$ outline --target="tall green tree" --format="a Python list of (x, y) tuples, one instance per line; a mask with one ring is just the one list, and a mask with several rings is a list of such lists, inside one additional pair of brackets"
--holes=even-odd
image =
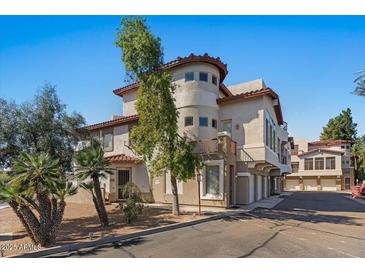
[(352, 114), (350, 108), (346, 108), (348, 109), (342, 111), (339, 115), (335, 117), (330, 119), (326, 126), (324, 127), (320, 137), (321, 140), (337, 140), (341, 139), (346, 140), (353, 140), (356, 138), (357, 130), (357, 124), (353, 122)]
[(23, 154), (14, 162), (11, 173), (11, 180), (8, 182), (0, 182), (0, 200), (8, 203), (25, 228), (33, 242), (42, 246), (47, 246), (55, 243), (58, 230), (63, 218), (64, 212), (66, 205), (65, 198), (76, 194), (78, 189), (65, 179), (62, 169), (58, 160), (54, 160), (47, 154), (41, 153)]
[(85, 123), (84, 118), (78, 113), (67, 114), (65, 105), (61, 103), (56, 93), (56, 87), (47, 83), (38, 93), (32, 101), (17, 105), (0, 98), (0, 168), (10, 167), (21, 152), (27, 153), (40, 152), (48, 153), (50, 157), (59, 159), (61, 166), (66, 170), (71, 170), (74, 149), (77, 143), (87, 132), (80, 130)]
[(122, 18), (121, 27), (117, 34), (116, 45), (122, 49), (122, 54), (121, 58), (131, 79), (139, 82), (136, 107), (139, 117), (138, 125), (133, 128), (130, 135), (133, 150), (145, 161), (149, 171), (152, 176), (158, 176), (167, 171), (171, 171), (171, 182), (173, 198), (173, 214), (179, 215), (179, 205), (177, 185), (177, 180), (182, 181), (186, 181), (194, 176), (197, 159), (193, 153), (193, 146), (186, 136), (180, 136), (178, 132), (177, 120), (179, 114), (175, 106), (174, 91), (175, 87), (172, 83), (172, 77), (170, 73), (163, 68), (163, 51), (160, 38), (154, 36), (147, 26), (146, 22), (143, 18), (135, 17), (133, 18)]
[(353, 93), (360, 96), (365, 96), (365, 70), (358, 72), (357, 76), (354, 81), (357, 85)]
[(364, 181), (365, 179), (365, 135), (362, 136), (358, 138), (357, 138), (353, 146), (352, 145), (352, 150), (355, 160), (354, 162), (355, 166), (356, 178), (360, 181)]
[[(75, 174), (77, 179), (83, 182), (81, 186), (92, 194), (92, 198), (101, 224), (104, 227), (108, 226), (109, 224), (108, 216), (105, 207), (100, 184), (100, 178), (105, 178), (107, 174), (112, 174), (111, 164), (110, 161), (104, 158), (104, 152), (99, 143), (90, 146), (78, 152), (75, 156)], [(88, 182), (89, 178), (92, 182)]]

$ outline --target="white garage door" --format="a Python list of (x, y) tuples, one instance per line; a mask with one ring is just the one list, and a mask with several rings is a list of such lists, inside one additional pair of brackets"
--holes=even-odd
[(321, 189), (324, 191), (336, 191), (336, 179), (321, 179)]
[(305, 191), (316, 191), (318, 190), (317, 185), (317, 180), (303, 180), (304, 188)]
[(299, 191), (300, 189), (299, 180), (286, 180), (286, 190), (289, 191)]

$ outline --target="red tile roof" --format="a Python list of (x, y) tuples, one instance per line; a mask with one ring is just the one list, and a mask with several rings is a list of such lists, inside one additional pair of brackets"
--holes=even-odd
[(105, 157), (105, 159), (106, 159), (112, 162), (127, 163), (131, 163), (136, 164), (142, 162), (140, 159), (130, 156), (123, 154), (117, 154), (119, 155), (114, 155)]
[(90, 130), (94, 130), (108, 127), (113, 126), (119, 125), (134, 121), (138, 121), (138, 115), (132, 115), (130, 116), (124, 116), (120, 118), (115, 119), (99, 123), (86, 126), (85, 129)]
[(344, 154), (344, 152), (342, 151), (327, 149), (322, 148), (318, 149), (310, 150), (310, 151), (299, 154), (298, 153), (298, 157), (307, 155), (319, 152), (325, 152), (339, 154)]
[(278, 94), (274, 92), (271, 88), (264, 88), (262, 89), (248, 92), (237, 94), (235, 95), (217, 99), (217, 103), (219, 104), (223, 104), (233, 102), (235, 102), (239, 100), (243, 100), (260, 96), (268, 95), (272, 97), (273, 99), (277, 99), (278, 103), (274, 108), (277, 118), (279, 124), (283, 124), (284, 123)]
[[(162, 66), (166, 69), (170, 69), (183, 65), (195, 62), (202, 62), (211, 64), (217, 67), (220, 73), (220, 82), (221, 84), (228, 73), (227, 66), (227, 64), (222, 63), (219, 57), (217, 58), (213, 58), (206, 53), (203, 55), (198, 55), (190, 54), (189, 56), (185, 57), (177, 57), (176, 59), (165, 64)], [(138, 88), (138, 83), (134, 83), (114, 90), (112, 91), (117, 95), (122, 97), (125, 92), (134, 90), (134, 89)], [(221, 91), (222, 90), (223, 92), (227, 92), (226, 90), (224, 91), (222, 89), (227, 89), (223, 84), (222, 88), (220, 84)], [(228, 89), (228, 91), (228, 94), (230, 93)]]
[(309, 145), (314, 146), (330, 146), (344, 144), (351, 144), (354, 142), (351, 140), (321, 140), (323, 141), (318, 141), (310, 142)]
[(233, 96), (233, 95), (229, 89), (222, 83), (219, 85), (219, 90), (223, 92), (226, 96)]

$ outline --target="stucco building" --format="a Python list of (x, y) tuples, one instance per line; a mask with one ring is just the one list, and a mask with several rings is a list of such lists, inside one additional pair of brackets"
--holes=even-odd
[[(224, 85), (224, 80), (228, 72), (227, 67), (219, 58), (213, 58), (207, 55), (198, 56), (192, 55), (169, 62), (165, 66), (172, 74), (176, 88), (175, 92), (176, 106), (179, 112), (178, 126), (180, 133), (185, 133), (196, 142), (195, 152), (200, 154), (204, 160), (200, 197), (202, 205), (224, 207), (250, 203), (281, 191), (283, 175), (291, 172), (290, 157), (287, 127), (284, 121), (278, 94), (268, 87), (261, 79), (228, 87)], [(112, 120), (96, 124), (87, 127), (93, 136), (101, 141), (108, 159), (110, 159), (116, 171), (103, 181), (107, 200), (114, 201), (120, 198), (120, 190), (126, 182), (131, 181), (139, 186), (146, 199), (160, 203), (170, 203), (172, 199), (170, 176), (168, 170), (164, 175), (157, 178), (151, 178), (144, 164), (129, 148), (129, 131), (139, 121), (135, 107), (138, 84), (132, 84), (112, 91), (121, 99), (123, 114), (114, 116)], [(199, 199), (197, 179), (193, 178), (187, 182), (178, 182), (178, 191), (181, 204), (197, 205)]]
[(289, 191), (298, 191), (302, 190), (307, 191), (337, 191), (350, 189), (355, 184), (354, 172), (354, 168), (352, 165), (352, 155), (351, 151), (352, 141), (348, 140), (320, 141), (309, 142), (304, 140), (295, 140), (294, 148), (291, 152), (291, 156), (292, 174), (287, 175), (285, 179), (285, 189)]

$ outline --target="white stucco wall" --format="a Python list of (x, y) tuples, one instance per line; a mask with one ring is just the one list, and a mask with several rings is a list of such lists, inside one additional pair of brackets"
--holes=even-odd
[(220, 105), (219, 120), (220, 121), (232, 119), (232, 139), (236, 141), (239, 146), (244, 145), (245, 148), (264, 147), (264, 106), (262, 97), (256, 97), (248, 100), (234, 102), (227, 104)]
[[(288, 179), (291, 176), (325, 176), (338, 175), (342, 175), (342, 170), (341, 155), (332, 153), (324, 152), (317, 152), (319, 153), (314, 153), (307, 155), (304, 156), (306, 157), (299, 157), (295, 156), (295, 159), (292, 160), (292, 162), (297, 162), (299, 159), (299, 172), (288, 175)], [(325, 170), (327, 169), (321, 170), (306, 170), (304, 169), (305, 161), (306, 158), (311, 158), (315, 159), (317, 157), (335, 157), (335, 169)], [(324, 168), (326, 168), (326, 161), (324, 158)], [(313, 165), (315, 168), (315, 161), (314, 159)]]
[(123, 106), (123, 116), (128, 116), (137, 114), (137, 112), (135, 108), (136, 98), (137, 92), (135, 91), (129, 91), (131, 92), (126, 92), (123, 96), (122, 102)]

